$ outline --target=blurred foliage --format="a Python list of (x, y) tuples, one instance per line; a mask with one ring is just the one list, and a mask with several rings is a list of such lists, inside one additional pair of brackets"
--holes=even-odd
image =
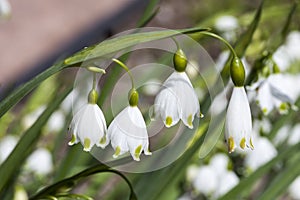
[[(95, 47), (93, 46), (85, 49), (65, 60), (58, 63), (11, 93), (0, 105), (0, 139), (8, 135), (15, 135), (19, 137), (19, 142), (8, 159), (1, 164), (0, 169), (0, 199), (11, 199), (16, 185), (22, 185), (30, 195), (37, 195), (32, 199), (38, 199), (40, 195), (59, 195), (60, 189), (69, 189), (73, 193), (84, 194), (99, 199), (125, 199), (131, 194), (133, 200), (136, 192), (137, 199), (161, 199), (168, 200), (175, 199), (185, 192), (185, 189), (192, 190), (186, 180), (186, 169), (191, 164), (202, 165), (208, 163), (213, 154), (219, 152), (228, 152), (221, 136), (208, 156), (199, 161), (199, 149), (203, 144), (209, 120), (205, 119), (201, 120), (199, 128), (190, 142), (185, 153), (176, 161), (166, 168), (152, 172), (140, 174), (119, 173), (104, 165), (90, 155), (83, 152), (81, 146), (77, 145), (71, 148), (67, 147), (67, 128), (72, 116), (72, 112), (66, 114), (66, 123), (62, 130), (56, 133), (46, 131), (45, 127), (53, 112), (59, 109), (60, 104), (68, 94), (73, 82), (65, 82), (64, 72), (54, 75), (63, 69), (78, 66)], [(240, 28), (235, 30), (236, 38), (231, 42), (240, 57), (246, 57), (252, 66), (254, 62), (260, 62), (264, 51), (273, 52), (284, 43), (287, 35), (292, 30), (300, 30), (300, 12), (294, 1), (266, 0), (263, 5), (258, 1), (244, 1), (228, 0), (220, 2), (216, 0), (204, 1), (186, 0), (188, 15), (193, 22), (195, 27), (211, 27), (214, 33), (223, 34), (214, 27), (219, 16), (229, 15), (237, 17)], [(299, 143), (289, 147), (278, 147), (278, 155), (267, 163), (248, 175), (243, 171), (237, 171), (237, 166), (245, 158), (240, 155), (230, 155), (232, 169), (236, 170), (241, 179), (240, 183), (220, 199), (241, 199), (245, 198), (266, 199), (273, 199), (285, 194), (289, 185), (300, 173), (298, 166), (299, 162)], [(145, 41), (150, 41), (172, 36), (178, 33), (174, 31), (166, 31), (144, 34), (136, 33), (120, 38), (108, 40), (98, 47), (96, 53), (90, 59), (106, 56)], [(51, 174), (40, 177), (26, 173), (24, 166), (26, 159), (38, 146), (45, 146), (50, 149), (53, 157), (54, 168)], [(119, 67), (111, 67), (101, 87), (100, 105), (106, 105), (114, 85), (120, 77), (121, 71)], [(299, 122), (299, 112), (292, 111), (286, 115), (282, 116), (278, 115), (271, 117), (272, 128), (267, 137), (271, 140), (275, 138), (279, 129), (289, 123), (293, 125)], [(222, 44), (200, 34), (193, 34), (193, 38), (197, 39), (215, 58), (223, 49)], [(152, 1), (140, 20), (138, 26), (146, 25), (151, 19), (155, 22), (156, 16), (161, 10), (159, 1)], [(23, 117), (44, 105), (48, 105), (46, 109), (31, 127), (25, 131), (22, 125)], [(211, 102), (209, 94), (205, 95), (201, 104), (202, 108), (205, 112), (209, 110)], [(172, 132), (166, 131), (164, 138), (158, 142), (156, 148), (164, 146), (172, 137)], [(197, 88), (206, 89), (201, 76), (192, 81)], [(295, 62), (288, 72), (293, 73), (299, 73), (299, 62)], [(156, 59), (164, 63), (170, 63), (170, 55), (166, 54)], [(181, 30), (182, 33), (191, 33), (206, 30), (199, 28)], [(223, 80), (225, 84), (229, 79), (229, 75), (225, 65), (223, 72)], [(262, 182), (263, 177), (268, 180), (261, 185), (261, 189), (257, 190), (256, 185)], [(123, 61), (132, 61), (129, 54), (122, 57)], [(176, 8), (178, 1), (165, 1)], [(108, 122), (112, 119), (111, 111), (105, 107), (108, 114)], [(223, 128), (216, 125), (215, 130), (216, 135)], [(132, 191), (130, 191), (124, 181), (128, 181)], [(126, 162), (126, 157), (124, 160), (116, 161), (115, 166), (120, 162)], [(256, 74), (258, 69), (252, 68), (252, 73)], [(211, 72), (208, 67), (206, 75), (208, 76)], [(249, 83), (255, 78), (250, 75)], [(269, 173), (273, 177), (265, 178)], [(65, 195), (58, 199), (67, 199)], [(260, 3), (262, 11), (258, 10)], [(123, 178), (117, 177), (115, 172)], [(220, 117), (219, 122), (225, 119)], [(149, 113), (143, 113), (145, 117)], [(200, 199), (205, 197), (199, 195)]]

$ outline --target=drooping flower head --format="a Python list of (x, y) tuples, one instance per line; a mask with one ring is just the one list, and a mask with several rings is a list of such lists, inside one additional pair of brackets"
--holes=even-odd
[(267, 54), (262, 57), (261, 62), (263, 63), (261, 69), (258, 73), (258, 80), (249, 87), (246, 88), (250, 91), (256, 91), (256, 99), (255, 97), (256, 102), (261, 109), (263, 114), (267, 115), (275, 108), (277, 108), (280, 114), (287, 114), (290, 108), (297, 111), (297, 107), (294, 104), (298, 97), (300, 93), (299, 87), (294, 86), (300, 83), (299, 77), (291, 75), (281, 73), (279, 67), (275, 62), (270, 54)]
[(245, 74), (243, 66), (239, 58), (235, 57), (232, 62), (231, 69), (231, 77), (233, 82), (235, 86), (234, 86), (231, 98), (228, 107), (226, 116), (225, 129), (225, 138), (228, 145), (228, 149), (230, 153), (234, 151), (236, 147), (240, 147), (242, 150), (246, 147), (253, 149), (254, 148), (252, 139), (251, 135), (252, 129), (252, 125), (251, 112), (247, 96), (244, 87)]
[(84, 151), (90, 151), (94, 145), (103, 148), (106, 146), (106, 134), (107, 130), (106, 121), (102, 111), (97, 104), (98, 94), (95, 89), (95, 85), (96, 79), (94, 73), (94, 79), (93, 88), (90, 92), (88, 96), (88, 102), (82, 106), (72, 119), (69, 131), (72, 135), (72, 140), (67, 144), (73, 145), (79, 142), (84, 146)]
[(196, 114), (200, 117), (200, 107), (199, 103), (198, 98), (188, 77), (185, 71), (187, 63), (186, 57), (184, 53), (181, 49), (178, 49), (173, 58), (175, 69), (176, 71), (172, 73), (170, 77), (164, 82), (162, 87), (160, 91), (155, 100), (155, 113), (160, 115), (166, 127), (170, 127), (175, 125), (179, 122), (180, 118), (186, 126), (192, 129), (193, 127), (193, 121)]
[(140, 155), (143, 151), (145, 155), (151, 155), (151, 152), (149, 150), (149, 142), (147, 130), (145, 122), (141, 112), (137, 106), (138, 104), (139, 97), (138, 93), (134, 87), (133, 80), (132, 76), (127, 66), (120, 62), (119, 60), (113, 59), (116, 62), (122, 66), (129, 74), (132, 81), (133, 86), (128, 95), (129, 99), (129, 105), (118, 114), (111, 123), (108, 128), (106, 146), (110, 142), (115, 152), (113, 156), (115, 158), (129, 151), (132, 157), (136, 161), (140, 161)]
[(294, 77), (291, 75), (287, 75), (276, 73), (277, 74), (272, 74), (266, 78), (263, 78), (248, 88), (250, 90), (255, 90), (257, 94), (256, 97), (256, 101), (259, 106), (264, 114), (267, 115), (276, 107), (280, 114), (287, 114), (290, 108), (297, 110), (298, 108), (294, 105), (295, 101), (299, 95), (300, 91), (297, 87), (293, 87), (298, 84), (299, 80), (296, 79), (300, 77)]

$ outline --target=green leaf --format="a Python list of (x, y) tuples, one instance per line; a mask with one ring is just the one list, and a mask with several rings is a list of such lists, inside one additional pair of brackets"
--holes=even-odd
[(71, 90), (71, 88), (62, 94), (59, 94), (56, 99), (51, 102), (46, 110), (42, 114), (39, 118), (24, 134), (12, 152), (9, 156), (0, 167), (0, 175), (1, 179), (0, 184), (0, 196), (4, 195), (7, 185), (11, 179), (13, 179), (17, 172), (20, 168), (27, 157), (31, 152), (33, 148), (40, 136), (42, 127), (46, 124), (49, 118), (53, 112), (57, 109), (60, 104)]
[(264, 1), (262, 1), (254, 17), (254, 18), (248, 28), (239, 38), (234, 46), (234, 48), (239, 58), (243, 57), (243, 56), (245, 53), (247, 48), (251, 42), (255, 31), (256, 30), (260, 20), (262, 12)]
[(135, 33), (121, 36), (111, 39), (106, 40), (99, 44), (91, 47), (86, 48), (72, 56), (66, 59), (65, 60), (65, 64), (70, 65), (81, 62), (101, 57), (104, 57), (111, 54), (138, 44), (166, 38), (174, 36), (180, 34), (187, 34), (210, 30), (205, 28), (190, 28), (192, 29), (173, 30), (151, 31), (152, 32)]
[[(106, 165), (102, 164), (99, 164), (99, 165), (91, 167), (76, 174), (71, 177), (62, 180), (58, 182), (43, 189), (35, 195), (31, 197), (30, 196), (30, 200), (36, 200), (44, 198), (48, 196), (59, 196), (61, 192), (66, 192), (73, 188), (80, 180), (87, 177), (98, 173), (102, 173), (107, 172), (114, 173), (120, 176), (125, 180), (129, 187), (131, 192), (130, 195), (129, 200), (137, 200), (137, 198), (132, 186), (130, 182), (125, 175), (124, 175), (120, 172), (112, 169)], [(126, 159), (122, 161), (127, 161), (127, 159)], [(114, 162), (117, 163), (117, 161)]]
[[(296, 158), (291, 160), (287, 165), (284, 170), (275, 177), (272, 181), (270, 185), (263, 193), (259, 198), (256, 199), (260, 200), (264, 200), (275, 199), (285, 192), (288, 187), (293, 181), (295, 179), (300, 175), (300, 169), (299, 165), (300, 161), (300, 157), (299, 154), (295, 154)], [(291, 156), (290, 156), (290, 157), (294, 158)]]
[(238, 199), (243, 199), (243, 197), (247, 197), (251, 191), (252, 187), (258, 180), (272, 169), (275, 165), (281, 161), (286, 159), (289, 158), (289, 155), (297, 154), (299, 152), (300, 148), (300, 143), (285, 149), (274, 158), (270, 161), (258, 169), (254, 172), (248, 177), (241, 180), (239, 184), (222, 197), (218, 200)]
[(8, 110), (22, 99), (26, 95), (36, 87), (44, 80), (63, 69), (67, 67), (70, 67), (78, 65), (84, 61), (97, 58), (106, 56), (108, 55), (138, 44), (152, 41), (174, 36), (180, 34), (186, 34), (204, 31), (209, 30), (202, 28), (189, 28), (191, 29), (173, 30), (168, 30), (156, 31), (141, 33), (136, 33), (122, 36), (104, 41), (98, 45), (86, 48), (65, 60), (58, 63), (52, 66), (23, 85), (19, 87), (15, 90), (7, 97), (0, 103), (0, 117), (2, 117)]
[(152, 0), (148, 3), (147, 7), (144, 12), (142, 17), (139, 20), (137, 24), (137, 27), (143, 27), (147, 24), (154, 18), (157, 13), (158, 13), (159, 9), (157, 6), (157, 4), (161, 1), (159, 0)]
[(293, 15), (294, 15), (297, 9), (298, 3), (296, 0), (291, 7), (287, 15), (286, 21), (282, 28), (281, 32), (279, 36), (275, 38), (270, 38), (270, 40), (268, 42), (269, 46), (266, 48), (271, 52), (272, 52), (276, 50), (279, 46), (283, 44), (286, 39), (287, 36), (289, 32), (290, 28), (289, 28), (292, 22)]
[(0, 103), (0, 117), (1, 117), (13, 106), (17, 103), (26, 95), (36, 87), (43, 81), (52, 75), (63, 69), (66, 66), (62, 63), (64, 62), (61, 62), (54, 65), (35, 77), (28, 82), (14, 90), (11, 94), (2, 101)]

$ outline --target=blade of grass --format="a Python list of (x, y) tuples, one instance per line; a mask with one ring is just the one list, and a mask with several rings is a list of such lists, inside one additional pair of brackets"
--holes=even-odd
[(31, 152), (33, 148), (40, 136), (42, 127), (46, 124), (49, 118), (53, 112), (57, 109), (60, 104), (71, 90), (70, 88), (64, 92), (59, 94), (56, 99), (53, 100), (39, 118), (24, 134), (12, 152), (9, 156), (0, 167), (0, 175), (1, 179), (0, 184), (0, 197), (5, 194), (5, 189), (10, 180), (14, 178), (16, 175), (23, 163)]
[(141, 43), (148, 42), (174, 36), (180, 34), (187, 34), (191, 33), (204, 31), (209, 30), (202, 28), (192, 28), (188, 29), (176, 30), (171, 30), (155, 31), (143, 33), (136, 33), (118, 37), (104, 41), (98, 45), (86, 48), (63, 61), (60, 62), (52, 66), (29, 81), (23, 85), (14, 90), (10, 95), (0, 102), (0, 117), (2, 117), (8, 110), (22, 99), (26, 95), (36, 87), (44, 80), (63, 69), (67, 67), (72, 67), (77, 66), (81, 63), (90, 59), (100, 58), (113, 53), (117, 52), (121, 50)]

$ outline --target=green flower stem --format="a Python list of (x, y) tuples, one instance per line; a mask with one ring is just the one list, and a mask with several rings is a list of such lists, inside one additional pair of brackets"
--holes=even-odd
[(23, 163), (26, 159), (28, 155), (32, 152), (33, 148), (34, 147), (42, 132), (41, 131), (42, 127), (46, 124), (49, 118), (56, 109), (58, 108), (61, 103), (70, 92), (73, 88), (69, 88), (69, 89), (60, 94), (51, 102), (46, 110), (42, 114), (36, 122), (25, 132), (20, 140), (12, 152), (9, 156), (0, 167), (0, 175), (1, 179), (0, 184), (0, 200), (5, 193), (6, 189), (11, 181), (16, 175)]
[[(115, 170), (111, 169), (108, 165), (100, 164), (101, 165), (94, 166), (80, 172), (71, 177), (62, 180), (56, 183), (45, 188), (38, 193), (29, 199), (32, 200), (36, 200), (42, 198), (46, 196), (54, 196), (58, 195), (63, 192), (67, 191), (73, 188), (76, 184), (79, 181), (83, 178), (99, 173), (105, 172), (109, 172), (114, 173), (122, 177), (126, 182), (130, 188), (131, 192), (129, 200), (133, 200), (137, 199), (132, 186), (129, 180), (121, 173)], [(109, 163), (110, 166), (113, 166), (113, 164), (119, 164), (128, 162), (130, 158), (129, 157), (127, 158), (121, 159)]]
[(91, 200), (92, 200), (94, 199), (85, 195), (75, 194), (60, 194), (56, 196), (59, 198), (62, 197), (72, 199), (72, 200), (75, 199)]
[(202, 31), (204, 32), (201, 32), (201, 34), (207, 35), (214, 38), (219, 40), (225, 44), (231, 52), (234, 57), (238, 57), (234, 49), (225, 39), (218, 35), (214, 33), (206, 31)]
[(133, 75), (132, 74), (128, 67), (122, 62), (120, 60), (113, 58), (112, 60), (121, 66), (128, 74), (131, 80), (132, 88), (132, 89), (135, 88), (134, 83)]

